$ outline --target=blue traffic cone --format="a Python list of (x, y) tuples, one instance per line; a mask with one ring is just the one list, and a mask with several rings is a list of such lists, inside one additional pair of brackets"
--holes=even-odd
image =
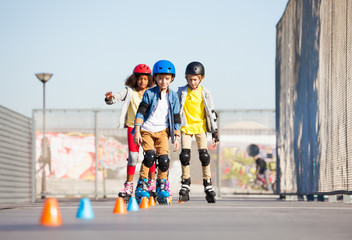
[(127, 209), (129, 211), (139, 211), (139, 207), (137, 201), (135, 197), (131, 197), (129, 200), (129, 201)]
[(83, 198), (80, 200), (80, 204), (77, 212), (76, 217), (82, 219), (94, 219), (94, 213), (92, 208), (91, 203), (89, 198)]

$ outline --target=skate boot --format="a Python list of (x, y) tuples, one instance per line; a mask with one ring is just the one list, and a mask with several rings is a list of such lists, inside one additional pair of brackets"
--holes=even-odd
[(133, 190), (133, 182), (127, 182), (127, 180), (124, 184), (124, 188), (123, 190), (119, 192), (118, 196), (123, 198), (125, 202), (128, 202), (131, 196), (132, 196)]
[(157, 184), (156, 195), (157, 195), (156, 199), (160, 205), (166, 205), (168, 204), (167, 199), (170, 195), (168, 191), (165, 189), (166, 185), (166, 180), (164, 179), (159, 179), (157, 180)]
[(211, 179), (205, 180), (207, 179), (203, 179), (204, 193), (205, 191), (206, 196), (207, 197), (205, 197), (208, 203), (215, 203), (216, 201), (216, 197), (215, 199), (216, 194), (212, 187), (212, 184)]
[(189, 197), (190, 188), (191, 180), (190, 178), (186, 179), (182, 179), (181, 182), (181, 188), (179, 192), (179, 200), (180, 202), (184, 202), (189, 201), (190, 198)]
[(149, 198), (150, 196), (149, 192), (148, 191), (148, 181), (145, 177), (144, 179), (140, 178), (137, 184), (136, 190), (135, 192), (135, 196), (138, 202), (143, 198), (141, 197), (145, 197)]
[(148, 183), (149, 187), (148, 185), (148, 191), (151, 197), (152, 195), (155, 199), (156, 195), (156, 181), (153, 179), (149, 179)]
[(166, 181), (165, 190), (169, 192), (170, 196), (172, 196), (172, 193), (170, 189), (170, 184), (168, 178)]

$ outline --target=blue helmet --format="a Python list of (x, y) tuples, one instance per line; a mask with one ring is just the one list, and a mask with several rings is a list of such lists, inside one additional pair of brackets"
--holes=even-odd
[(175, 68), (173, 64), (170, 61), (166, 60), (160, 60), (154, 64), (153, 69), (153, 77), (156, 74), (160, 73), (173, 74), (171, 75), (175, 76)]

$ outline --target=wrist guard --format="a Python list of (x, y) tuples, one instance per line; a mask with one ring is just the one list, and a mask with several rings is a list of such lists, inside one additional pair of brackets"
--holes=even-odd
[(218, 132), (213, 132), (212, 134), (212, 138), (215, 139), (215, 142), (219, 142), (219, 137)]

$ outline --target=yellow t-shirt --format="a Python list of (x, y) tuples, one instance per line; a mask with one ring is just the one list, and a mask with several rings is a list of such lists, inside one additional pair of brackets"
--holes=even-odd
[(202, 97), (202, 93), (203, 89), (200, 85), (197, 90), (192, 90), (188, 88), (187, 89), (187, 94), (183, 109), (184, 111), (187, 122), (186, 126), (181, 127), (181, 131), (185, 132), (187, 134), (198, 134), (203, 133), (207, 131), (206, 126), (206, 116), (204, 102)]
[(137, 91), (134, 89), (133, 88), (133, 92), (128, 109), (127, 108), (127, 112), (126, 125), (129, 127), (134, 127), (134, 124), (135, 118), (138, 108), (143, 96), (139, 95)]

